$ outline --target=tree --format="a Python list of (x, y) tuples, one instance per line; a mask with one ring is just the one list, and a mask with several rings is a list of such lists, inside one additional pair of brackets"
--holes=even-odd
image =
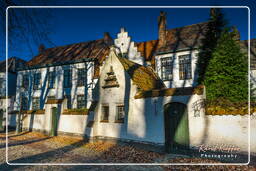
[[(32, 46), (36, 45), (38, 46), (43, 43), (53, 45), (53, 44), (49, 37), (49, 33), (51, 29), (51, 23), (52, 13), (51, 9), (43, 8), (45, 9), (39, 8), (8, 8), (8, 38), (9, 50), (16, 51), (22, 51), (24, 48), (29, 50), (32, 56), (34, 55), (33, 53)], [(5, 37), (6, 10), (8, 6), (27, 6), (40, 5), (45, 6), (48, 2), (41, 0), (34, 1), (32, 0), (21, 1), (17, 0), (2, 0), (0, 3), (0, 18), (2, 22), (0, 29), (0, 33), (1, 37)], [(4, 44), (4, 39), (1, 39), (2, 43)], [(4, 49), (1, 50), (4, 52)]]
[(199, 53), (198, 66), (198, 72), (199, 76), (198, 81), (199, 84), (203, 84), (204, 83), (205, 75), (206, 70), (212, 57), (212, 52), (215, 48), (222, 32), (225, 27), (226, 27), (227, 23), (222, 12), (220, 8), (212, 8), (210, 11), (210, 17), (208, 22), (207, 29), (205, 36), (205, 37), (202, 41), (202, 45), (201, 45)]
[(205, 78), (204, 82), (206, 87), (206, 96), (208, 100), (213, 101), (220, 101), (220, 98), (232, 103), (237, 102), (246, 102), (248, 99), (248, 62), (245, 54), (240, 51), (240, 47), (236, 39), (236, 35), (235, 31), (231, 32), (227, 30), (221, 34), (219, 41), (218, 39), (216, 48), (212, 50), (212, 57), (206, 70), (205, 74)]

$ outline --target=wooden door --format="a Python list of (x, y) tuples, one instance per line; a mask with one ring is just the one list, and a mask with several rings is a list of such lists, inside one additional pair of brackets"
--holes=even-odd
[(54, 106), (51, 110), (52, 117), (51, 130), (50, 135), (53, 136), (57, 136), (58, 122), (57, 108), (55, 107)]
[(180, 148), (188, 148), (189, 144), (189, 138), (188, 119), (187, 108), (185, 104), (174, 102), (176, 103), (172, 103), (165, 105), (165, 140), (166, 152), (170, 152), (175, 149)]

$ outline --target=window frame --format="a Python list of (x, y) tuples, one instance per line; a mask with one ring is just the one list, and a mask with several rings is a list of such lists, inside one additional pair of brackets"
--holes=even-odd
[(84, 68), (78, 68), (77, 71), (77, 86), (79, 87), (87, 85), (86, 84), (85, 80), (86, 81), (87, 74), (86, 76), (87, 72), (86, 74), (86, 69)]
[[(116, 113), (115, 122), (118, 123), (124, 123), (125, 115), (125, 108), (124, 104), (119, 104), (117, 105), (116, 106)], [(120, 117), (120, 114), (120, 110), (118, 109), (122, 108), (122, 113), (124, 114), (121, 114), (122, 115), (124, 116), (122, 117)]]
[[(21, 97), (21, 109), (22, 111), (25, 111), (29, 109), (29, 105), (28, 105), (28, 98), (26, 96), (22, 95), (22, 97)], [(24, 103), (24, 101), (26, 102)], [(24, 105), (25, 104), (25, 105)]]
[(5, 86), (4, 85), (5, 79), (4, 78), (0, 78), (0, 88), (4, 88)]
[(27, 90), (29, 87), (29, 75), (28, 74), (24, 74), (23, 76), (22, 74), (22, 87)]
[[(184, 55), (179, 55), (179, 80), (187, 80), (192, 79), (192, 59), (190, 54), (186, 54)], [(184, 59), (181, 59), (182, 58)]]
[[(166, 57), (160, 58), (161, 72), (161, 77), (163, 81), (172, 81), (173, 79), (173, 63), (174, 61), (173, 56), (168, 56), (170, 57)], [(167, 73), (169, 73), (168, 77), (166, 71), (167, 69), (171, 71)], [(168, 61), (168, 59), (170, 60), (169, 63), (169, 65), (167, 65)], [(166, 64), (164, 65), (163, 66), (164, 60)], [(165, 71), (164, 69), (165, 67)], [(170, 77), (172, 78), (169, 78)]]
[[(99, 122), (109, 122), (109, 118), (110, 108), (108, 104), (103, 104), (101, 110), (101, 121)], [(105, 115), (106, 113), (105, 112), (107, 111), (107, 118)], [(104, 110), (106, 107), (108, 110)]]
[(41, 74), (39, 71), (38, 73), (34, 73), (33, 78), (33, 90), (39, 90), (41, 87)]
[(55, 87), (56, 74), (55, 71), (50, 71), (48, 74), (48, 88), (50, 89), (54, 89)]
[(65, 95), (66, 103), (66, 108), (68, 109), (72, 109), (72, 102), (71, 95)]
[[(40, 98), (38, 97), (33, 97), (32, 100), (32, 110), (40, 110)], [(35, 101), (38, 100), (38, 102), (37, 103), (39, 104), (37, 104), (38, 108), (36, 107), (35, 109)]]
[(63, 84), (64, 88), (68, 88), (72, 87), (72, 69), (70, 68), (66, 69), (64, 69), (63, 78), (64, 76), (63, 80)]
[[(77, 109), (81, 109), (86, 108), (86, 102), (85, 95), (77, 95)], [(83, 97), (83, 100), (79, 100), (80, 97)], [(82, 101), (83, 101), (83, 102), (82, 103)]]

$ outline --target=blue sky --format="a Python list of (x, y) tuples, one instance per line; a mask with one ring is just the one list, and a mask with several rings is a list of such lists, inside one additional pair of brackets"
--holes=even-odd
[[(197, 23), (206, 21), (209, 17), (209, 8), (163, 8), (161, 9), (157, 8), (135, 9), (112, 9), (114, 8), (100, 9), (96, 8), (92, 9), (66, 9), (52, 9), (52, 16), (49, 20), (50, 24), (50, 31), (49, 36), (54, 45), (45, 44), (46, 47), (58, 46), (102, 38), (104, 32), (109, 32), (112, 37), (115, 38), (121, 27), (125, 27), (134, 42), (138, 42), (157, 39), (157, 18), (161, 10), (167, 12), (167, 26), (169, 29)], [(248, 39), (248, 10), (245, 8), (227, 8), (223, 10), (224, 14), (230, 25), (236, 26), (240, 32), (242, 40)], [(27, 60), (30, 60), (33, 56), (38, 54), (38, 46), (34, 44), (32, 45), (33, 55), (25, 45), (17, 44), (17, 49), (9, 52), (9, 57), (14, 56)], [(251, 30), (251, 38), (255, 38), (255, 30)], [(1, 49), (1, 56), (5, 56), (3, 52)], [(42, 13), (46, 9), (40, 9)]]

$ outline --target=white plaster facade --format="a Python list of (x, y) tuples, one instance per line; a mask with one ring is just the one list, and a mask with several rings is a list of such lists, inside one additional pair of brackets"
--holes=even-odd
[[(100, 75), (99, 80), (92, 80), (93, 63), (88, 63), (88, 70), (87, 74), (88, 82), (88, 90), (84, 87), (81, 88), (76, 86), (77, 77), (76, 76), (76, 69), (85, 66), (84, 62), (67, 66), (59, 66), (21, 71), (18, 74), (17, 92), (16, 99), (18, 99), (21, 92), (20, 86), (21, 86), (22, 75), (26, 73), (30, 74), (30, 83), (34, 72), (41, 72), (42, 76), (41, 82), (43, 89), (34, 91), (33, 89), (24, 93), (29, 97), (43, 97), (44, 100), (48, 96), (54, 96), (61, 100), (67, 92), (72, 96), (73, 108), (76, 108), (76, 95), (86, 93), (88, 101), (87, 108), (90, 107), (89, 102), (94, 100), (98, 102), (94, 111), (89, 112), (89, 115), (63, 115), (62, 112), (65, 107), (63, 103), (59, 108), (60, 112), (58, 131), (61, 132), (85, 135), (92, 138), (99, 137), (112, 138), (137, 141), (147, 143), (151, 143), (164, 146), (166, 140), (165, 136), (164, 105), (174, 102), (178, 102), (187, 105), (188, 119), (189, 143), (190, 147), (197, 147), (202, 144), (209, 145), (217, 145), (222, 144), (238, 146), (243, 151), (248, 151), (248, 116), (234, 116), (230, 115), (224, 116), (205, 116), (203, 108), (199, 109), (200, 113), (195, 113), (194, 103), (206, 98), (202, 95), (170, 96), (135, 99), (134, 97), (138, 90), (137, 86), (132, 80), (125, 70), (117, 56), (119, 54), (128, 54), (122, 56), (132, 61), (142, 65), (145, 63), (127, 33), (122, 29), (115, 41), (115, 47), (111, 51), (100, 70)], [(160, 58), (173, 57), (174, 61), (173, 70), (173, 81), (163, 81), (167, 88), (192, 87), (196, 86), (197, 75), (196, 70), (197, 56), (198, 50), (191, 51), (181, 51), (174, 53), (161, 54), (156, 56), (156, 72), (161, 78), (161, 71)], [(59, 107), (55, 104), (48, 104), (43, 106), (45, 113), (44, 115), (34, 115), (31, 120), (32, 115), (29, 115), (25, 118), (23, 126), (28, 129), (33, 119), (33, 129), (45, 130), (49, 132), (51, 128), (51, 107)], [(179, 79), (179, 67), (178, 56), (191, 54), (192, 78), (184, 81)], [(71, 67), (73, 72), (72, 81), (72, 88), (67, 90), (63, 89), (63, 69), (66, 67)], [(104, 88), (102, 87), (105, 83), (106, 76), (112, 67), (118, 83), (118, 87)], [(47, 90), (47, 83), (46, 78), (47, 72), (54, 70), (57, 72), (56, 85), (55, 89)], [(255, 136), (252, 133), (256, 128), (256, 120), (254, 114), (251, 118), (251, 152), (256, 152)], [(116, 122), (117, 105), (124, 104), (125, 112), (124, 123)], [(109, 113), (108, 122), (101, 122), (102, 108), (106, 103), (109, 107)], [(90, 120), (94, 122), (93, 127), (86, 127)]]
[[(6, 111), (11, 112), (14, 110), (15, 95), (16, 89), (16, 74), (14, 73), (10, 73), (10, 71), (7, 75), (6, 72), (0, 72), (1, 85), (0, 92), (0, 110), (3, 110), (3, 126), (7, 125), (6, 124), (5, 119), (6, 121)], [(8, 119), (9, 126), (15, 126), (15, 120), (16, 116), (14, 114), (13, 116), (9, 116)], [(6, 97), (6, 85), (8, 85), (8, 89), (7, 98)], [(8, 84), (7, 82), (8, 80)], [(9, 79), (6, 79), (7, 78)]]
[[(194, 50), (188, 51), (180, 51), (173, 53), (169, 53), (158, 55), (156, 55), (156, 60), (155, 69), (161, 79), (162, 79), (161, 60), (161, 59), (171, 57), (173, 60), (173, 79), (171, 80), (164, 80), (164, 84), (165, 84), (167, 88), (189, 87), (193, 87), (197, 85), (198, 74), (197, 71), (197, 65), (198, 55), (198, 50)], [(190, 55), (191, 59), (191, 73), (192, 77), (191, 79), (181, 80), (180, 81), (179, 74), (179, 56), (181, 56), (182, 55)]]
[[(95, 81), (92, 77), (93, 71), (93, 62), (83, 62), (67, 65), (45, 67), (36, 69), (24, 70), (18, 72), (17, 84), (17, 88), (16, 99), (19, 99), (22, 92), (25, 96), (29, 98), (29, 105), (28, 110), (32, 110), (32, 97), (36, 97), (40, 98), (40, 108), (43, 109), (48, 96), (53, 96), (57, 99), (63, 99), (67, 95), (71, 95), (71, 102), (72, 108), (77, 108), (77, 95), (85, 95), (87, 100), (87, 106), (84, 108), (89, 107), (92, 100), (92, 90), (95, 85)], [(86, 68), (86, 73), (87, 73), (85, 86), (77, 86), (77, 81), (78, 77), (77, 74), (77, 70), (82, 68)], [(64, 69), (71, 69), (72, 75), (72, 85), (68, 88), (64, 88), (63, 82), (64, 78)], [(54, 88), (48, 89), (48, 81), (47, 77), (48, 73), (54, 71), (55, 71), (56, 76)], [(41, 88), (37, 90), (33, 90), (33, 75), (36, 73), (41, 73), (40, 86)], [(22, 80), (24, 75), (29, 74), (29, 87), (26, 91), (22, 86)], [(19, 100), (16, 100), (15, 106), (15, 110), (19, 110), (20, 103)]]

